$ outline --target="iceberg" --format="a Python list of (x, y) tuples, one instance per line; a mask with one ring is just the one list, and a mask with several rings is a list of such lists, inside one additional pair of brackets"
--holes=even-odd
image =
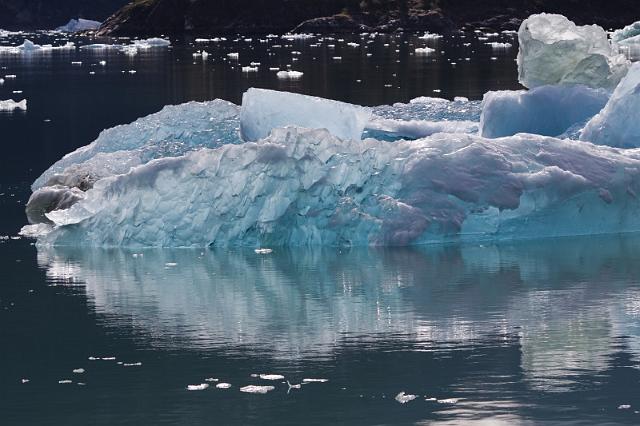
[(618, 54), (617, 50), (610, 42), (604, 29), (596, 25), (586, 26), (578, 26), (562, 15), (543, 14), (533, 15), (523, 21), (518, 33), (520, 49), (517, 57), (519, 80), (521, 84), (528, 88), (532, 88), (544, 85), (565, 83), (582, 84), (596, 88), (600, 87), (612, 90), (624, 76), (629, 66), (629, 62), (624, 55)]
[(628, 25), (621, 29), (613, 31), (611, 34), (611, 40), (616, 43), (621, 43), (629, 40), (636, 37), (636, 36), (640, 36), (640, 21), (638, 21)]
[(56, 27), (56, 31), (65, 32), (77, 32), (91, 30), (95, 30), (99, 28), (102, 22), (80, 18), (78, 19), (71, 19), (64, 25), (57, 28)]
[(0, 46), (0, 54), (23, 54), (36, 53), (49, 52), (59, 50), (75, 50), (75, 44), (72, 42), (67, 42), (66, 44), (59, 46), (54, 46), (49, 44), (45, 45), (40, 45), (33, 43), (30, 39), (25, 39), (22, 45), (16, 46)]
[(6, 111), (23, 110), (23, 111), (27, 110), (27, 100), (25, 99), (18, 102), (15, 101), (10, 99), (8, 100), (0, 100), (0, 111)]
[(626, 148), (640, 148), (640, 123), (636, 117), (640, 108), (640, 63), (635, 63), (618, 86), (603, 110), (589, 121), (583, 130), (580, 139), (591, 142), (595, 144)]
[(480, 120), (480, 135), (489, 138), (495, 138), (509, 136), (519, 133), (529, 133), (550, 136), (557, 136), (561, 135), (574, 125), (582, 126), (602, 109), (609, 99), (609, 93), (603, 89), (594, 89), (580, 85), (550, 85), (537, 87), (531, 90), (487, 92), (484, 96), (482, 112)]
[(290, 128), (272, 130), (270, 136), (256, 142), (199, 149), (182, 156), (156, 159), (122, 174), (100, 179), (72, 207), (45, 213), (54, 226), (40, 228), (39, 245), (161, 247), (249, 246), (258, 247), (328, 245), (333, 246), (406, 245), (449, 242), (533, 238), (640, 231), (640, 202), (635, 194), (640, 190), (640, 152), (527, 134), (497, 139), (461, 134), (437, 134), (427, 138), (391, 143), (375, 140), (339, 139), (325, 130)]
[(326, 129), (338, 138), (360, 140), (366, 124), (371, 116), (371, 109), (337, 101), (299, 94), (263, 89), (250, 88), (243, 96), (240, 117), (240, 127), (242, 138), (246, 141), (254, 141), (267, 137), (273, 129), (286, 126), (295, 126), (313, 129)]

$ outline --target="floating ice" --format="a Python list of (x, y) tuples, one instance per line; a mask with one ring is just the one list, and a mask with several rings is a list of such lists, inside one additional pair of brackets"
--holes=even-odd
[(640, 35), (640, 21), (638, 21), (633, 23), (611, 33), (611, 41), (618, 43), (623, 42), (630, 39), (635, 38)]
[(437, 403), (444, 404), (456, 404), (459, 402), (459, 398), (448, 398), (444, 399), (439, 399), (438, 398)]
[(141, 49), (146, 49), (158, 47), (167, 47), (171, 45), (171, 41), (161, 38), (150, 38), (146, 39), (140, 40), (135, 40), (133, 43), (134, 46)]
[(276, 388), (273, 386), (263, 386), (253, 385), (249, 385), (240, 388), (241, 393), (242, 392), (249, 393), (261, 394), (265, 394), (270, 391), (274, 390)]
[(192, 391), (201, 391), (206, 389), (209, 388), (210, 385), (206, 383), (202, 383), (202, 384), (193, 385), (189, 385), (187, 386), (187, 390)]
[(328, 382), (328, 379), (320, 378), (305, 378), (304, 380), (303, 378), (303, 383), (323, 383)]
[(428, 32), (423, 35), (418, 37), (419, 39), (426, 40), (436, 40), (442, 38), (443, 36), (439, 34), (429, 33)]
[(22, 380), (21, 378), (21, 383), (24, 384), (28, 383), (31, 381), (28, 379), (23, 378)]
[(425, 47), (421, 48), (417, 48), (415, 49), (415, 53), (421, 55), (426, 55), (435, 52), (435, 49), (433, 49), (428, 47)]
[(283, 375), (273, 374), (260, 374), (259, 377), (264, 380), (281, 380), (285, 378)]
[(268, 248), (258, 248), (260, 249), (256, 249), (253, 251), (257, 254), (269, 254), (273, 252), (273, 250)]
[(601, 110), (609, 99), (609, 94), (603, 89), (594, 89), (579, 85), (557, 85), (553, 86), (541, 86), (528, 91), (505, 91), (487, 92), (484, 96), (482, 113), (480, 123), (480, 135), (489, 138), (494, 138), (508, 136), (523, 132), (551, 136), (559, 136), (572, 126), (576, 124), (583, 124)]
[(30, 40), (26, 39), (22, 45), (16, 46), (0, 46), (0, 54), (19, 54), (42, 53), (56, 51), (75, 50), (75, 44), (72, 42), (67, 42), (66, 44), (59, 46), (54, 46), (49, 44), (45, 45), (39, 45), (34, 43)]
[(10, 99), (8, 100), (0, 100), (0, 111), (27, 110), (27, 100), (25, 99), (18, 102)]
[(628, 148), (640, 147), (640, 121), (636, 118), (640, 107), (640, 63), (636, 63), (630, 69), (628, 73), (615, 90), (609, 101), (601, 112), (590, 120), (585, 127), (580, 137), (581, 140), (589, 141), (596, 144)]
[(220, 383), (216, 384), (216, 388), (221, 389), (227, 389), (232, 387), (232, 385), (231, 384), (222, 382), (223, 383)]
[(217, 382), (220, 380), (216, 378), (206, 378), (205, 381), (208, 382)]
[(519, 80), (525, 87), (531, 88), (548, 84), (571, 83), (613, 89), (625, 74), (629, 66), (629, 62), (624, 56), (619, 54), (609, 41), (606, 32), (598, 25), (584, 26), (577, 26), (562, 15), (547, 14), (531, 15), (522, 24), (518, 34), (520, 47), (517, 60), (518, 64)]
[(72, 380), (66, 379), (62, 379), (64, 380), (59, 380), (58, 383), (61, 384), (71, 384), (72, 382)]
[(618, 406), (619, 411), (620, 410), (624, 410), (632, 408), (631, 407), (631, 405), (627, 404), (622, 404)]
[(133, 363), (122, 363), (123, 367), (129, 367), (138, 366), (142, 366), (142, 362), (135, 362)]
[(82, 368), (76, 368), (78, 369), (74, 369), (72, 372), (76, 374), (82, 374), (86, 371)]
[(403, 404), (415, 400), (417, 397), (417, 395), (410, 394), (406, 394), (403, 390), (395, 396), (395, 400), (400, 403)]
[(327, 129), (337, 137), (357, 140), (361, 138), (364, 128), (371, 114), (370, 109), (346, 103), (298, 94), (262, 89), (250, 88), (243, 96), (240, 117), (241, 134), (244, 140), (255, 141), (268, 136), (272, 129), (285, 126), (297, 126), (314, 129)]
[(299, 71), (290, 70), (288, 71), (278, 71), (276, 75), (278, 78), (283, 79), (301, 79), (304, 73)]
[(77, 32), (89, 30), (94, 30), (100, 28), (101, 22), (85, 19), (79, 18), (81, 19), (70, 19), (67, 24), (64, 25), (57, 28), (56, 31), (67, 32)]

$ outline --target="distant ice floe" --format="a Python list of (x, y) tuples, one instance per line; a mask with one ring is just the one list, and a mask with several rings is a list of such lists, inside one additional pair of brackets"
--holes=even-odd
[(415, 53), (419, 55), (427, 55), (435, 52), (435, 49), (427, 47), (423, 47), (421, 48), (417, 48), (415, 49)]
[(417, 395), (411, 394), (407, 394), (403, 391), (402, 391), (395, 396), (395, 400), (398, 402), (402, 404), (415, 400), (417, 397)]
[(199, 391), (206, 390), (210, 385), (206, 383), (201, 383), (203, 384), (189, 385), (187, 386), (187, 390), (192, 391)]
[(302, 78), (303, 76), (303, 72), (291, 70), (287, 71), (278, 71), (276, 75), (280, 79), (284, 79), (297, 80)]
[(221, 383), (216, 384), (216, 388), (221, 389), (228, 389), (232, 387), (232, 385), (228, 383), (223, 382)]
[(15, 46), (0, 46), (0, 54), (7, 54), (16, 55), (20, 54), (43, 53), (57, 51), (64, 51), (75, 50), (75, 44), (72, 42), (67, 42), (66, 44), (58, 46), (54, 46), (49, 44), (43, 45), (35, 44), (30, 40), (26, 39), (21, 45)]
[(57, 28), (56, 27), (56, 31), (67, 32), (77, 32), (98, 29), (102, 23), (97, 21), (79, 18), (80, 19), (71, 19), (64, 25)]
[(248, 385), (243, 387), (242, 388), (241, 386), (240, 391), (245, 393), (264, 394), (275, 389), (275, 387), (273, 386), (266, 386), (252, 385)]
[(260, 374), (259, 377), (264, 380), (283, 380), (285, 377), (283, 375), (275, 374)]
[(27, 101), (28, 100), (24, 99), (20, 101), (15, 101), (10, 99), (8, 100), (0, 100), (0, 111), (9, 111), (19, 110), (26, 111), (27, 109)]

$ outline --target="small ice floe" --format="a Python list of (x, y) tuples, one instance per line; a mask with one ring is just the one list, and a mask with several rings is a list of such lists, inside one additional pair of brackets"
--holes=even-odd
[(108, 61), (102, 60), (100, 62), (99, 60), (99, 65), (102, 66), (106, 66), (107, 62)]
[(415, 49), (415, 53), (419, 55), (427, 55), (432, 53), (436, 50), (428, 47), (424, 47), (422, 48), (417, 48)]
[(123, 367), (129, 367), (138, 366), (142, 366), (142, 362), (135, 362), (133, 363), (122, 363)]
[(241, 392), (259, 394), (265, 394), (270, 391), (274, 390), (276, 388), (273, 386), (264, 386), (252, 385), (248, 385), (241, 388), (240, 389)]
[(216, 378), (207, 378), (206, 377), (205, 382), (217, 382), (220, 380)]
[(61, 384), (71, 384), (72, 382), (72, 380), (66, 379), (62, 379), (64, 380), (59, 380), (58, 383)]
[(447, 398), (445, 399), (439, 399), (438, 398), (437, 403), (442, 404), (454, 404), (458, 403), (459, 399), (460, 398)]
[(138, 72), (135, 70), (129, 70), (128, 73), (130, 74), (134, 74)]
[(116, 360), (116, 357), (114, 356), (111, 356), (107, 357), (102, 357), (101, 360), (108, 361), (112, 361)]
[(418, 37), (419, 39), (426, 40), (434, 40), (439, 39), (443, 37), (442, 35), (438, 34), (429, 33), (427, 32), (422, 36)]
[(239, 53), (235, 52), (230, 52), (232, 53), (228, 53), (227, 56), (228, 57), (231, 59), (238, 59), (239, 57)]
[(302, 385), (303, 384), (292, 384), (287, 380), (286, 382), (288, 386), (288, 390), (295, 389), (301, 389)]
[(341, 61), (342, 59), (342, 57), (340, 56), (334, 56), (332, 59), (336, 61)]
[(486, 43), (493, 49), (508, 49), (512, 47), (512, 44), (510, 43), (492, 42), (490, 43)]
[(30, 381), (29, 379), (23, 378), (22, 380), (21, 378), (21, 383), (24, 384), (29, 383)]
[(430, 402), (437, 402), (437, 398), (433, 397), (427, 397), (426, 396), (425, 401)]
[(269, 254), (273, 252), (273, 250), (268, 248), (259, 248), (254, 250), (254, 252), (257, 254)]
[(88, 360), (93, 361), (99, 360), (100, 358), (92, 356), (90, 356), (89, 355)]
[(350, 42), (346, 44), (351, 47), (356, 48), (360, 46), (360, 44), (352, 42)]
[(260, 69), (257, 67), (247, 66), (243, 66), (245, 67), (242, 67), (242, 72), (245, 73), (257, 72)]
[(328, 382), (328, 379), (320, 378), (306, 378), (301, 382), (306, 383), (323, 383)]
[(173, 262), (169, 262), (165, 263), (165, 266), (168, 267), (174, 267), (178, 265), (177, 263)]
[(618, 409), (621, 410), (626, 410), (631, 408), (631, 405), (627, 404), (622, 404), (618, 406)]
[(82, 382), (78, 382), (77, 385), (80, 386), (86, 386), (86, 383)]
[(24, 92), (21, 90), (15, 90), (11, 92), (14, 94), (21, 94)]
[(409, 394), (407, 394), (403, 391), (396, 395), (395, 400), (402, 404), (415, 400), (417, 397), (417, 395)]
[(209, 388), (209, 384), (205, 383), (201, 383), (203, 384), (192, 385), (188, 385), (187, 388), (188, 391), (201, 391), (206, 389)]
[(299, 71), (290, 70), (288, 71), (280, 71), (276, 74), (279, 79), (301, 79), (304, 73)]
[(71, 64), (73, 66), (81, 66), (82, 64), (82, 62), (80, 61), (72, 61)]
[(6, 81), (2, 78), (0, 78), (0, 85), (3, 85), (5, 82)]
[(81, 368), (76, 368), (78, 369), (74, 369), (71, 371), (75, 374), (81, 374), (85, 373), (85, 369)]
[(5, 79), (16, 79), (17, 77), (17, 75), (11, 74), (7, 74), (9, 75), (5, 75)]
[(232, 385), (228, 383), (223, 382), (221, 383), (216, 384), (216, 388), (221, 389), (228, 389), (232, 387)]
[(28, 110), (27, 109), (27, 100), (25, 99), (18, 102), (10, 99), (8, 100), (0, 100), (0, 111)]
[(285, 378), (283, 375), (275, 374), (260, 374), (259, 377), (264, 380), (281, 380)]

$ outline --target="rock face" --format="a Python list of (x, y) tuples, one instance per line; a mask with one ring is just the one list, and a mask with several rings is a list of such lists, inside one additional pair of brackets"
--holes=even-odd
[(12, 30), (53, 29), (66, 23), (72, 18), (81, 18), (102, 21), (131, 0), (0, 0), (0, 28)]

